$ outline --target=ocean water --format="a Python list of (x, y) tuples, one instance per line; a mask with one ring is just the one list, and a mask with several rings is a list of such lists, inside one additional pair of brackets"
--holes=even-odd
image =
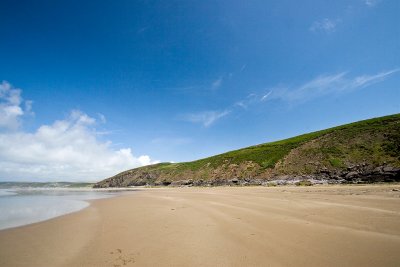
[(0, 230), (24, 225), (46, 220), (52, 218), (83, 209), (89, 205), (88, 200), (111, 197), (119, 193), (115, 192), (99, 191), (88, 189), (59, 189), (55, 188), (47, 189), (46, 188), (40, 189), (18, 189), (12, 188), (14, 189), (0, 189)]

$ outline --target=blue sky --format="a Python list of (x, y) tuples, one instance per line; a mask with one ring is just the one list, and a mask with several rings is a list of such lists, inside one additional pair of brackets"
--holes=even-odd
[(160, 161), (188, 161), (247, 146), (280, 139), (349, 122), (400, 112), (400, 2), (395, 0), (299, 1), (84, 1), (14, 1), (2, 0), (0, 4), (0, 81), (0, 163), (0, 180), (98, 180), (122, 170)]

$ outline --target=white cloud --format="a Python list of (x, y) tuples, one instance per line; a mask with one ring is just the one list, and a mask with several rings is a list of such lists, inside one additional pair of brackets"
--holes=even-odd
[[(13, 86), (4, 80), (0, 85), (0, 129), (17, 130), (20, 126), (21, 121), (21, 117), (25, 114), (31, 114), (32, 101), (24, 101), (21, 95), (21, 90), (17, 88), (11, 87)], [(24, 109), (20, 106), (23, 104), (25, 105)]]
[(192, 113), (181, 116), (181, 119), (187, 121), (195, 123), (201, 123), (204, 127), (208, 127), (210, 126), (218, 120), (224, 117), (230, 113), (230, 111), (229, 110), (225, 110), (223, 111), (205, 111), (197, 113)]
[(326, 18), (319, 21), (314, 21), (309, 29), (310, 31), (317, 32), (325, 32), (327, 33), (334, 32), (339, 21), (340, 20), (334, 20)]
[(268, 97), (268, 99), (279, 99), (292, 102), (300, 103), (318, 97), (339, 92), (346, 92), (366, 87), (378, 82), (383, 81), (391, 75), (400, 71), (400, 68), (388, 71), (384, 71), (373, 75), (363, 75), (349, 78), (347, 73), (343, 72), (331, 75), (321, 75), (302, 85), (294, 88), (287, 88), (272, 90), (272, 93)]
[[(99, 140), (95, 127), (97, 123), (95, 119), (82, 112), (75, 110), (65, 119), (56, 121), (48, 125), (43, 125), (31, 133), (21, 130), (0, 132), (0, 180), (27, 180), (58, 181), (62, 180), (69, 181), (94, 181), (102, 179), (124, 170), (154, 163), (147, 155), (136, 157), (132, 154), (131, 148), (125, 148), (117, 149), (112, 146), (112, 142)], [(19, 111), (21, 103), (20, 90), (18, 96), (9, 102), (13, 103), (14, 113), (18, 117), (24, 111)], [(2, 93), (6, 90), (2, 89)]]

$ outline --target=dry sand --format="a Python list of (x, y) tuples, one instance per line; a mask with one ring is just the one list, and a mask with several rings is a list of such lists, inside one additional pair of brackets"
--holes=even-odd
[(181, 188), (147, 189), (118, 197), (93, 201), (92, 205), (84, 210), (47, 221), (13, 229), (0, 231), (0, 266), (138, 266), (400, 266), (400, 192), (391, 189), (400, 189), (398, 185), (374, 186), (285, 187), (273, 188), (256, 187), (250, 188)]

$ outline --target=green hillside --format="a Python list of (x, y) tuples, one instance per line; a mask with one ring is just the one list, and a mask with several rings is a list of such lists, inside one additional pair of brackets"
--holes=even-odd
[(302, 135), (279, 141), (262, 144), (245, 148), (190, 162), (178, 163), (162, 163), (129, 170), (98, 183), (95, 187), (116, 187), (121, 186), (148, 185), (189, 185), (250, 184), (261, 184), (268, 181), (280, 179), (289, 179), (295, 177), (301, 177), (305, 179), (347, 180), (368, 181), (397, 180), (399, 175), (400, 159), (400, 114), (366, 120)]

